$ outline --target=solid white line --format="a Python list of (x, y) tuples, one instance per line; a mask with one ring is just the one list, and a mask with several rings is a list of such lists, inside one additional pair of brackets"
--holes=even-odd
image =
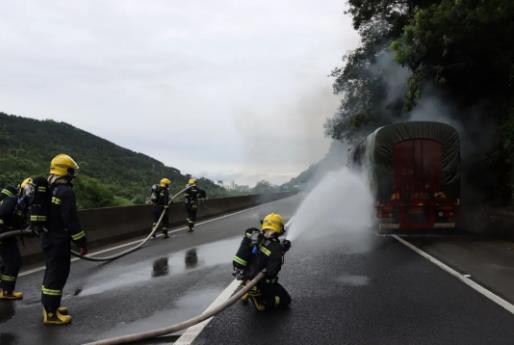
[[(260, 207), (267, 203), (265, 203), (250, 208), (238, 211), (221, 216), (203, 221), (197, 223), (197, 227), (198, 226), (206, 224), (239, 214), (253, 210)], [(143, 239), (139, 239), (112, 247), (111, 247), (91, 253), (89, 256), (94, 256), (133, 245), (138, 243)], [(18, 277), (21, 277), (45, 270), (45, 266), (40, 266), (23, 272), (18, 273)], [(185, 226), (174, 230), (168, 231), (168, 234), (178, 233), (189, 228)], [(78, 257), (74, 257), (69, 261), (74, 262), (80, 260)], [(157, 235), (157, 237), (163, 236), (163, 233)]]
[[(212, 317), (194, 326), (188, 328), (174, 344), (175, 345), (190, 345), (197, 337), (213, 318)], [(225, 302), (225, 301), (229, 299), (239, 286), (240, 282), (234, 279), (213, 302), (207, 308), (203, 313), (206, 313)]]
[[(191, 345), (193, 342), (213, 318), (212, 317), (198, 324), (187, 329), (182, 335), (173, 345)], [(233, 280), (223, 291), (211, 304), (203, 313), (205, 313), (209, 311), (213, 308), (223, 303), (231, 297), (236, 290), (240, 283), (239, 281)], [(287, 229), (292, 223), (294, 217), (291, 217), (285, 225)]]
[(396, 235), (392, 235), (393, 239), (394, 238), (415, 252), (458, 279), (459, 280), (484, 296), (508, 311), (514, 315), (514, 305), (477, 283), (465, 275), (458, 272), (444, 263), (417, 247), (407, 241)]

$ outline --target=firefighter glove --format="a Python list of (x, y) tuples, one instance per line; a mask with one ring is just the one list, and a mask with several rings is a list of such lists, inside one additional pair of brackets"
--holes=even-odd
[(284, 253), (288, 251), (291, 247), (291, 241), (290, 241), (286, 239), (285, 238), (282, 242), (283, 250)]
[(237, 268), (235, 267), (234, 266), (232, 275), (238, 280), (244, 280), (245, 277), (245, 273), (243, 269)]

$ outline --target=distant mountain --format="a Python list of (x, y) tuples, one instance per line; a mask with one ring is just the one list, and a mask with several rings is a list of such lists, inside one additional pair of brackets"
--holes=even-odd
[(346, 165), (347, 165), (347, 158), (349, 151), (349, 147), (344, 143), (337, 141), (333, 141), (326, 155), (319, 161), (311, 165), (297, 176), (293, 178), (288, 182), (279, 187), (283, 190), (303, 190), (307, 189), (318, 182), (327, 172), (337, 170)]
[[(122, 205), (143, 203), (148, 196), (151, 185), (157, 183), (163, 176), (172, 179), (172, 191), (177, 191), (184, 187), (189, 176), (181, 174), (180, 170), (166, 166), (161, 162), (149, 156), (126, 149), (66, 123), (49, 120), (41, 121), (7, 114), (0, 112), (0, 184), (17, 184), (26, 176), (47, 176), (50, 160), (58, 153), (68, 153), (80, 164), (80, 174), (76, 182), (76, 191), (79, 207), (83, 208)], [(225, 190), (211, 181), (203, 178), (198, 180), (199, 186), (207, 190), (210, 196), (225, 195)]]

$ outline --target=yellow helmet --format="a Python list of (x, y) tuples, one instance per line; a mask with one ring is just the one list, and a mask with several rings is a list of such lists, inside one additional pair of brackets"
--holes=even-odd
[(20, 196), (22, 196), (24, 189), (29, 185), (33, 183), (33, 179), (30, 177), (26, 178), (20, 183), (22, 184), (18, 184), (18, 192)]
[(24, 189), (27, 185), (32, 183), (33, 181), (34, 180), (30, 177), (26, 178), (25, 178), (20, 185), (20, 189)]
[(171, 180), (167, 178), (162, 178), (160, 181), (160, 187), (167, 187), (171, 184)]
[(284, 221), (281, 215), (280, 215), (276, 213), (271, 213), (267, 215), (266, 215), (263, 220), (261, 226), (261, 230), (263, 231), (267, 231), (267, 230), (280, 235), (284, 232)]
[(78, 174), (79, 167), (73, 158), (68, 155), (64, 154), (59, 154), (53, 158), (50, 165), (50, 174), (58, 176), (70, 176), (72, 177)]
[(195, 185), (197, 181), (195, 178), (191, 178), (188, 180), (188, 184), (191, 185)]

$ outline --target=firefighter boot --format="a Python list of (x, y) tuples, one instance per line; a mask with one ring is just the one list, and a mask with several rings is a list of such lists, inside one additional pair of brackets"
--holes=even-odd
[(65, 308), (65, 310), (66, 314), (64, 314), (60, 311), (61, 307), (60, 306), (55, 313), (51, 312), (47, 312), (44, 308), (43, 311), (43, 323), (46, 325), (65, 325), (71, 323), (72, 318), (71, 316), (67, 314), (67, 308)]
[(187, 218), (186, 221), (187, 221), (187, 225), (189, 229), (188, 232), (193, 232), (194, 224), (194, 222), (189, 218)]
[(63, 315), (69, 315), (69, 311), (67, 307), (61, 306), (59, 308), (58, 306), (58, 311)]
[(162, 233), (163, 231), (164, 237), (165, 239), (169, 238), (168, 232), (168, 228), (164, 227), (166, 228), (163, 228)]
[(23, 298), (23, 294), (22, 292), (14, 291), (8, 292), (2, 289), (0, 289), (0, 300), (19, 300)]
[(241, 298), (242, 303), (247, 304), (250, 298), (250, 296), (247, 292), (246, 294), (244, 294)]
[(251, 299), (252, 303), (257, 311), (260, 312), (262, 312), (266, 310), (266, 306), (265, 305), (262, 301), (260, 297), (252, 296), (251, 295)]
[(247, 292), (248, 297), (251, 301), (257, 311), (261, 312), (266, 310), (266, 306), (264, 304), (262, 300), (262, 293), (258, 287), (256, 286), (255, 286), (251, 289), (250, 289), (248, 293)]

